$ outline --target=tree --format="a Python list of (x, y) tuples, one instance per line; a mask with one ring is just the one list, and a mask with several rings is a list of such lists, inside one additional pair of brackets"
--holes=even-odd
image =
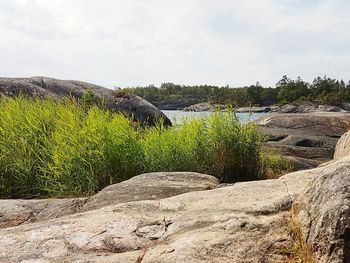
[(304, 82), (299, 76), (296, 80), (292, 80), (286, 77), (287, 76), (282, 76), (284, 77), (277, 83), (277, 87), (279, 88), (277, 96), (279, 102), (287, 103), (291, 103), (301, 98), (302, 97), (306, 97), (308, 96), (310, 92), (309, 90), (308, 83)]

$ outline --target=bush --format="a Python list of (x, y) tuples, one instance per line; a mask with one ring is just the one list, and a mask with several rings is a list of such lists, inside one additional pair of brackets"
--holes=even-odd
[(94, 193), (107, 185), (127, 179), (143, 172), (164, 171), (195, 171), (214, 175), (224, 182), (231, 182), (265, 178), (264, 165), (261, 155), (261, 147), (262, 139), (253, 124), (242, 125), (233, 113), (214, 113), (208, 118), (185, 120), (182, 125), (166, 129), (161, 125), (143, 128), (137, 126), (124, 116), (71, 100), (60, 101), (20, 98), (7, 98), (0, 101), (0, 197), (20, 197), (24, 195), (59, 196), (80, 196)]

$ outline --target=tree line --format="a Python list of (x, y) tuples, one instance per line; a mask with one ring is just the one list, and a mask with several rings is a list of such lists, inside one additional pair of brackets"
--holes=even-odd
[(350, 102), (350, 81), (346, 83), (342, 80), (333, 79), (326, 76), (315, 78), (312, 83), (305, 82), (300, 77), (293, 79), (284, 76), (276, 84), (274, 88), (270, 87), (262, 87), (258, 81), (255, 85), (234, 88), (227, 86), (222, 87), (209, 85), (198, 85), (192, 86), (169, 83), (163, 83), (159, 88), (152, 85), (144, 87), (138, 87), (119, 89), (115, 92), (132, 92), (149, 101), (159, 107), (164, 104), (176, 103), (184, 107), (197, 103), (204, 102), (209, 102), (215, 104), (229, 104), (235, 107), (252, 106), (259, 106), (282, 105), (290, 103), (296, 103), (311, 102), (321, 104), (325, 104), (338, 106), (345, 102)]

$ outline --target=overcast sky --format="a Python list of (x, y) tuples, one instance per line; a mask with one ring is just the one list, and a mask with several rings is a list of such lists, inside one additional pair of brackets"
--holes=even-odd
[(237, 86), (255, 84), (257, 80), (263, 85), (274, 85), (285, 74), (293, 78), (300, 76), (307, 81), (311, 81), (315, 76), (327, 74), (331, 77), (350, 80), (350, 0), (173, 0), (0, 0), (0, 76), (7, 77), (47, 76), (56, 78), (82, 80), (111, 88), (153, 84), (158, 85), (164, 82), (171, 82), (179, 84), (208, 84)]

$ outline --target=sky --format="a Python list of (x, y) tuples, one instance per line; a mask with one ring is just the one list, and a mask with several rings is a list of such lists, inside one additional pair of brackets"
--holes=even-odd
[(273, 86), (284, 75), (294, 78), (299, 76), (306, 81), (311, 81), (317, 76), (327, 76), (348, 81), (350, 77), (350, 0), (146, 0), (0, 0), (0, 77), (11, 77), (47, 76), (62, 79), (82, 80), (110, 88), (155, 85), (167, 82), (192, 85), (201, 84), (240, 86), (255, 84), (258, 80), (262, 86)]

